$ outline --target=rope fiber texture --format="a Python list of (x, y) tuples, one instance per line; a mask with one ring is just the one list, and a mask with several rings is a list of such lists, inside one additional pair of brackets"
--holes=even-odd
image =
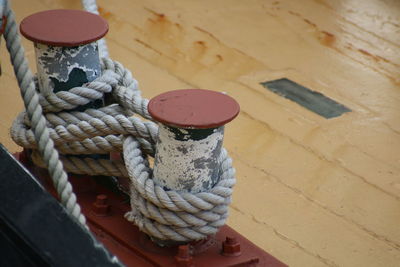
[[(92, 82), (68, 90), (49, 94), (45, 96), (38, 93), (37, 81), (30, 73), (20, 45), (14, 21), (6, 30), (7, 42), (26, 107), (26, 111), (18, 115), (11, 128), (12, 139), (19, 145), (33, 150), (32, 157), (35, 164), (49, 169), (61, 198), (67, 209), (84, 224), (84, 218), (81, 213), (63, 167), (70, 173), (127, 177), (130, 181), (131, 210), (125, 217), (138, 226), (140, 230), (155, 238), (183, 242), (203, 239), (217, 232), (219, 228), (225, 224), (231, 199), (232, 189), (235, 183), (235, 172), (227, 152), (223, 149), (220, 156), (220, 180), (213, 188), (206, 192), (193, 193), (181, 192), (165, 189), (154, 183), (148, 157), (154, 156), (158, 131), (158, 127), (153, 121), (147, 110), (148, 100), (141, 97), (137, 82), (123, 65), (106, 57), (101, 59), (102, 75)], [(73, 156), (85, 154), (107, 154), (111, 152), (123, 152), (124, 161), (97, 159), (91, 157)], [(71, 110), (97, 99), (105, 98), (109, 102), (107, 106), (97, 109), (87, 109), (83, 112)], [(93, 5), (93, 1), (83, 1), (85, 8), (90, 11), (97, 10)], [(56, 148), (61, 154), (61, 164)], [(103, 55), (108, 55), (107, 51), (103, 49)]]
[(9, 1), (5, 1), (3, 8), (3, 12), (7, 19), (7, 23), (4, 36), (16, 77), (20, 88), (20, 92), (24, 102), (27, 118), (30, 122), (32, 127), (31, 130), (33, 140), (37, 143), (37, 148), (47, 167), (62, 204), (70, 215), (75, 218), (83, 226), (87, 228), (85, 216), (81, 213), (80, 205), (76, 202), (76, 197), (68, 180), (68, 177), (59, 158), (58, 152), (54, 148), (54, 144), (50, 136), (39, 100), (39, 96), (35, 88), (33, 77), (26, 60), (23, 47), (22, 47), (14, 14), (9, 5)]

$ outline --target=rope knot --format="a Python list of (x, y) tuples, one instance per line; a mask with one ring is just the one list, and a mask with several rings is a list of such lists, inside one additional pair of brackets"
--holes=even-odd
[(132, 212), (128, 213), (126, 218), (136, 224), (143, 232), (162, 240), (171, 240), (183, 242), (202, 239), (217, 232), (219, 227), (223, 226), (228, 215), (228, 207), (231, 201), (232, 189), (235, 183), (235, 172), (225, 149), (222, 150), (219, 158), (221, 175), (218, 183), (207, 192), (192, 193), (167, 190), (156, 184), (152, 178), (152, 173), (148, 166), (147, 160), (142, 154), (139, 143), (131, 135), (124, 138), (124, 158), (131, 182), (130, 188)]
[[(43, 108), (47, 120), (43, 121), (49, 129), (49, 134), (57, 149), (65, 155), (59, 156), (68, 172), (79, 174), (130, 177), (130, 191), (132, 211), (126, 214), (126, 218), (136, 224), (143, 232), (162, 240), (172, 240), (184, 242), (202, 239), (217, 232), (219, 227), (223, 226), (228, 215), (228, 206), (231, 201), (232, 189), (235, 183), (234, 170), (227, 152), (223, 149), (219, 157), (220, 167), (220, 178), (216, 185), (207, 192), (191, 193), (166, 190), (154, 182), (147, 157), (154, 156), (158, 131), (158, 127), (153, 121), (147, 110), (148, 100), (141, 97), (137, 82), (132, 76), (131, 72), (123, 67), (121, 63), (104, 57), (101, 62), (102, 68), (102, 75), (93, 81), (72, 89), (49, 94), (45, 96), (39, 94), (39, 100)], [(34, 149), (38, 148), (27, 112), (22, 112), (14, 122), (11, 131), (12, 138), (17, 144), (27, 148)], [(83, 112), (73, 110), (92, 101), (104, 98), (104, 94), (111, 94), (114, 102), (104, 107), (97, 109), (87, 109)], [(124, 152), (124, 162), (120, 161), (73, 156), (84, 154), (107, 154), (111, 152)], [(44, 162), (35, 149), (32, 158), (35, 164), (44, 167)], [(136, 114), (151, 121), (145, 121), (133, 116)]]

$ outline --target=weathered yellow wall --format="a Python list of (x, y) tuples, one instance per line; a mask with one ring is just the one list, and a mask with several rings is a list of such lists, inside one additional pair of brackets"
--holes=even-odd
[[(167, 90), (186, 88), (203, 88), (227, 92), (241, 103), (241, 115), (227, 127), (225, 145), (233, 157), (238, 179), (229, 224), (258, 245), (290, 266), (400, 266), (400, 23), (400, 2), (396, 0), (313, 0), (241, 1), (237, 0), (169, 1), (154, 0), (142, 1), (104, 1), (99, 1), (101, 13), (110, 23), (110, 31), (107, 38), (112, 57), (130, 68), (139, 81), (144, 96), (149, 98)], [(286, 99), (267, 91), (259, 82), (286, 77), (344, 104), (354, 111), (337, 118), (327, 120)], [(2, 40), (1, 52), (3, 74), (0, 78), (0, 141), (12, 151), (18, 150), (9, 137), (9, 129), (13, 119), (23, 106)], [(19, 21), (24, 17), (37, 11), (56, 8), (81, 8), (79, 1), (55, 0), (13, 0), (13, 4)], [(33, 45), (24, 39), (28, 59), (34, 68)]]

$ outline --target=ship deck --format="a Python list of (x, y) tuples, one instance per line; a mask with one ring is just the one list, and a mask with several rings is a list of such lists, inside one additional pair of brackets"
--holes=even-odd
[[(238, 178), (228, 224), (262, 248), (290, 266), (399, 266), (400, 260), (400, 2), (396, 0), (310, 0), (188, 1), (135, 0), (103, 1), (98, 2), (102, 16), (108, 20), (110, 27), (107, 39), (111, 57), (127, 66), (139, 82), (143, 96), (150, 98), (165, 91), (177, 89), (200, 88), (226, 92), (241, 104), (241, 112), (237, 119), (226, 127), (224, 144), (233, 159)], [(13, 74), (3, 40), (0, 48), (3, 73), (0, 79), (0, 141), (12, 152), (20, 150), (11, 140), (9, 130), (13, 119), (23, 108), (19, 90)], [(291, 100), (266, 88), (262, 83), (282, 78), (286, 78), (323, 95), (319, 100), (332, 99), (352, 110), (329, 119), (318, 114), (301, 104), (302, 93)], [(18, 21), (31, 14), (42, 10), (60, 8), (81, 8), (80, 1), (54, 0), (13, 0), (12, 4)], [(34, 50), (31, 42), (22, 40), (31, 66), (35, 70)]]

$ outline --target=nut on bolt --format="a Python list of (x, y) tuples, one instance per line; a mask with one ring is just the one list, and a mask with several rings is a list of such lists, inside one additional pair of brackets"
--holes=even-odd
[(226, 239), (223, 243), (222, 245), (223, 247), (222, 251), (222, 255), (227, 256), (239, 256), (241, 255), (241, 251), (240, 244), (234, 237), (226, 237)]
[(178, 252), (176, 256), (175, 255), (175, 260), (178, 267), (194, 267), (193, 261), (193, 257), (190, 254), (190, 250), (189, 245), (180, 245), (178, 248)]
[(101, 194), (99, 195), (97, 195), (96, 200), (93, 204), (92, 209), (94, 213), (98, 216), (108, 216), (110, 213), (110, 205), (106, 202), (108, 202), (108, 198), (107, 195)]

